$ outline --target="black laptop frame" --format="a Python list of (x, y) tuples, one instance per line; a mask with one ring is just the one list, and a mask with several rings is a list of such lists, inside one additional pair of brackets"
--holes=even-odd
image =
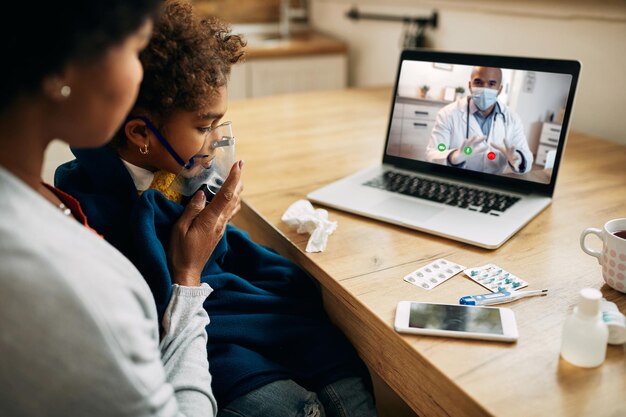
[[(497, 55), (486, 55), (439, 51), (423, 49), (408, 49), (402, 51), (396, 77), (383, 157), (383, 163), (399, 168), (427, 174), (431, 174), (443, 178), (457, 179), (487, 186), (523, 193), (534, 193), (552, 197), (566, 142), (576, 89), (581, 69), (581, 62), (573, 60), (568, 60)], [(448, 166), (395, 156), (386, 154), (393, 120), (393, 113), (397, 100), (398, 87), (402, 65), (405, 60), (426, 62), (443, 63), (459, 65), (497, 67), (507, 69), (567, 74), (572, 77), (566, 105), (550, 183), (546, 184), (504, 176)]]

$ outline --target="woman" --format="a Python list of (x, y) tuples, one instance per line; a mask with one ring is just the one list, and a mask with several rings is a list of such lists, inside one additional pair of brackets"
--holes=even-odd
[(0, 71), (2, 90), (0, 97), (0, 285), (0, 414), (10, 416), (131, 416), (216, 415), (216, 408), (206, 354), (208, 316), (201, 305), (212, 289), (200, 281), (200, 273), (220, 238), (229, 219), (239, 209), (241, 163), (235, 164), (221, 191), (205, 209), (205, 194), (197, 192), (172, 231), (168, 261), (172, 269), (172, 297), (160, 324), (149, 287), (133, 265), (88, 226), (79, 204), (70, 196), (42, 182), (41, 173), (45, 149), (53, 138), (60, 138), (73, 147), (97, 147), (106, 143), (120, 126), (136, 98), (143, 71), (137, 55), (149, 42), (156, 0), (95, 0), (65, 5), (50, 1), (14, 3), (14, 12), (0, 25), (2, 65)]
[[(173, 224), (183, 210), (180, 197), (168, 186), (179, 172), (187, 170), (179, 179), (200, 166), (208, 168), (219, 162), (215, 145), (232, 135), (223, 129), (228, 100), (227, 81), (231, 66), (240, 60), (243, 53), (241, 39), (216, 19), (201, 20), (194, 17), (191, 4), (169, 0), (155, 23), (153, 37), (140, 56), (145, 72), (137, 101), (122, 129), (118, 131), (111, 145), (89, 150), (73, 149), (77, 159), (57, 168), (55, 184), (78, 198), (97, 232), (129, 258), (143, 274), (153, 292), (160, 315), (170, 299), (171, 275), (166, 261), (167, 237)], [(354, 349), (326, 315), (318, 288), (302, 269), (287, 259), (255, 243), (242, 231), (230, 225), (201, 273), (201, 281), (209, 283), (215, 291), (203, 305), (212, 320), (207, 329), (209, 341), (206, 347), (213, 377), (213, 388), (220, 410), (219, 416), (249, 417), (311, 415), (370, 417), (376, 414), (372, 396), (368, 389), (370, 377)]]

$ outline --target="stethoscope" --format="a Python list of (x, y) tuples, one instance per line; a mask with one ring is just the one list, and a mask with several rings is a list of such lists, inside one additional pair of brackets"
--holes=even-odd
[[(503, 122), (505, 129), (505, 135), (506, 133), (506, 118), (504, 114), (501, 110), (500, 104), (496, 101), (497, 110), (490, 130), (487, 136), (487, 142), (489, 137), (495, 126), (497, 119), (499, 113), (502, 117)], [(470, 98), (468, 95), (467, 100), (467, 110), (466, 133), (466, 139), (469, 139), (469, 135), (470, 113)]]

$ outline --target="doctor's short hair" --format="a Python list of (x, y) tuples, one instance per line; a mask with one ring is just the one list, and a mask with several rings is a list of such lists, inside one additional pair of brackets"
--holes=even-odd
[(484, 68), (496, 70), (497, 71), (499, 75), (499, 80), (501, 84), (502, 80), (502, 76), (503, 78), (502, 69), (498, 67), (488, 67), (476, 66), (474, 67), (473, 67), (471, 72), (470, 75), (470, 83), (472, 82), (474, 78), (474, 74), (479, 71), (480, 68)]
[(47, 77), (61, 73), (69, 63), (86, 62), (100, 58), (110, 48), (122, 43), (126, 37), (139, 29), (144, 22), (156, 12), (160, 0), (95, 0), (74, 2), (43, 0), (11, 2), (12, 13), (4, 12), (0, 21), (0, 55), (4, 61), (0, 68), (0, 112), (6, 110), (20, 94), (35, 95), (41, 93), (43, 80)]
[(213, 17), (202, 19), (194, 15), (192, 3), (179, 1), (167, 1), (155, 22), (153, 36), (148, 46), (139, 56), (144, 68), (144, 77), (136, 103), (134, 107), (149, 111), (163, 120), (175, 110), (195, 111), (211, 103), (217, 89), (227, 84), (232, 65), (243, 60), (245, 42), (240, 36), (231, 34), (229, 25)]

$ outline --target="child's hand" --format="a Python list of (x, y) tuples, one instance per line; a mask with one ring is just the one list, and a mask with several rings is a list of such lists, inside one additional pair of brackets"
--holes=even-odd
[(228, 222), (240, 210), (240, 194), (243, 188), (243, 184), (240, 180), (243, 164), (241, 160), (234, 164), (226, 180), (219, 191), (209, 204), (205, 208), (206, 198), (202, 191), (196, 192), (172, 230), (168, 255), (174, 283), (185, 286), (199, 286), (201, 272), (217, 244), (222, 237)]

